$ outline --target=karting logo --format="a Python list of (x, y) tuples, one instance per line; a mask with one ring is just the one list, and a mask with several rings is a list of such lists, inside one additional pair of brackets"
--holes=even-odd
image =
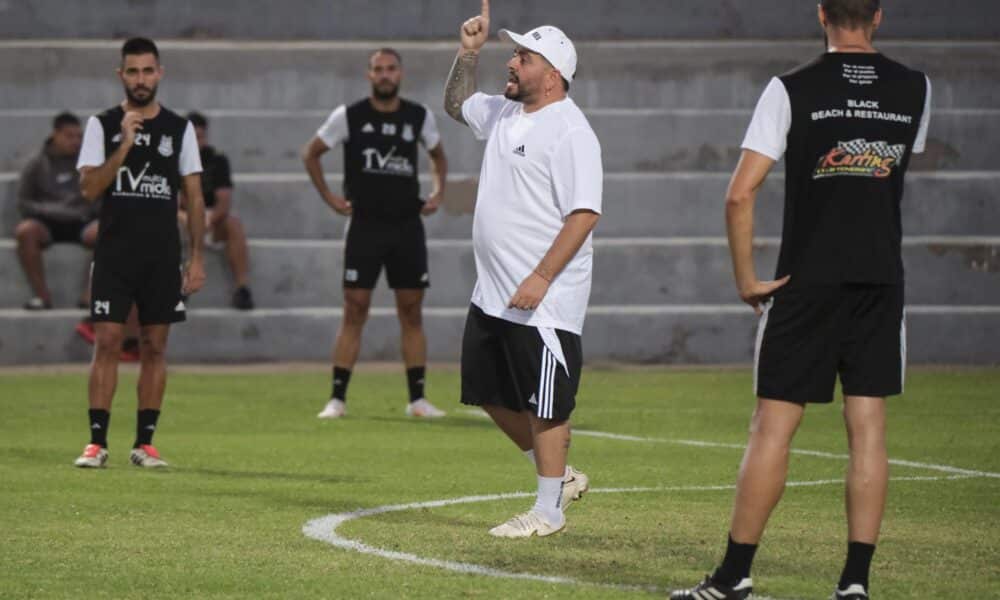
[(817, 179), (840, 176), (850, 176), (880, 178), (887, 178), (903, 158), (907, 148), (905, 144), (891, 145), (884, 141), (868, 142), (862, 138), (846, 142), (842, 142), (821, 157), (812, 178)]

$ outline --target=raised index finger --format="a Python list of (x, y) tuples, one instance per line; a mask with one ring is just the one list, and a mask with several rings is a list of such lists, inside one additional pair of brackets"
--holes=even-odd
[(489, 0), (482, 0), (481, 15), (484, 19), (489, 20), (490, 14), (490, 5)]

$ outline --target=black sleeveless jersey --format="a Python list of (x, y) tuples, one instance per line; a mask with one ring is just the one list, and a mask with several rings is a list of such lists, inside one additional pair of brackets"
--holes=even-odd
[(422, 206), (418, 176), (419, 144), (427, 114), (425, 106), (402, 99), (399, 111), (391, 113), (378, 112), (367, 98), (347, 107), (348, 138), (344, 145), (344, 196), (352, 202), (354, 219), (395, 221), (418, 217)]
[[(182, 182), (180, 161), (188, 123), (186, 119), (162, 106), (157, 116), (144, 122), (141, 130), (137, 133), (135, 143), (102, 199), (96, 257), (113, 258), (140, 255), (179, 255), (180, 249), (177, 219), (178, 197)], [(111, 156), (121, 144), (121, 122), (125, 113), (119, 105), (96, 116), (103, 128), (105, 157)]]
[(810, 63), (780, 77), (788, 94), (792, 115), (786, 150), (786, 196), (781, 250), (776, 274), (779, 278), (789, 274), (799, 283), (899, 283), (903, 282), (901, 206), (905, 175), (919, 130), (929, 89), (925, 74), (910, 69), (879, 54), (827, 53)]

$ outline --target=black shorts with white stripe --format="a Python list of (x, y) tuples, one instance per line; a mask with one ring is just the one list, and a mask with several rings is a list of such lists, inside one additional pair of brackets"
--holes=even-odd
[(906, 340), (903, 286), (870, 284), (800, 285), (789, 284), (787, 288), (781, 288), (766, 305), (758, 327), (754, 374), (755, 392), (758, 397), (800, 403), (828, 403), (832, 401), (838, 374), (846, 396), (884, 397), (900, 394), (903, 388), (906, 359)]
[(547, 347), (537, 327), (522, 325), (487, 315), (478, 306), (472, 305), (467, 318), (462, 346), (462, 404), (478, 406), (489, 405), (504, 407), (517, 412), (530, 411), (540, 418), (555, 421), (567, 421), (575, 407), (575, 397), (579, 386), (582, 364), (582, 345), (580, 336), (561, 330), (555, 331), (566, 364), (561, 363), (554, 352)]

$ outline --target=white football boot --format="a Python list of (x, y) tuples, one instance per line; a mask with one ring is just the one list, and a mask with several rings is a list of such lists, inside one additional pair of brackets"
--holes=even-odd
[(108, 459), (108, 451), (104, 448), (97, 444), (88, 444), (81, 455), (75, 460), (74, 465), (81, 468), (104, 468)]
[(580, 500), (584, 494), (589, 490), (589, 476), (569, 465), (567, 465), (563, 483), (561, 502), (561, 506), (563, 510), (567, 509), (573, 501)]
[(491, 529), (489, 533), (495, 537), (510, 538), (527, 538), (535, 535), (543, 537), (557, 533), (565, 528), (565, 518), (558, 524), (549, 523), (547, 519), (534, 509), (529, 512), (517, 515), (506, 522)]
[(156, 448), (151, 445), (145, 444), (131, 450), (130, 460), (133, 465), (145, 468), (163, 468), (168, 467), (168, 463), (161, 458)]
[(346, 414), (346, 404), (344, 401), (334, 398), (327, 403), (322, 411), (316, 416), (321, 419), (336, 419), (342, 417)]
[(433, 405), (427, 400), (422, 398), (407, 404), (406, 413), (407, 416), (423, 418), (438, 418), (446, 416), (446, 413)]

